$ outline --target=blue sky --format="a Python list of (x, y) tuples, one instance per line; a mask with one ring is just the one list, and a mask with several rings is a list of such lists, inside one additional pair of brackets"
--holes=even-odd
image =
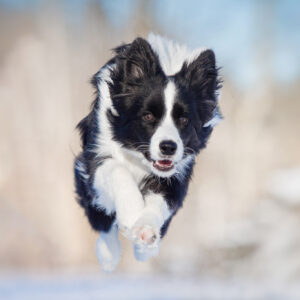
[[(219, 64), (223, 66), (223, 72), (241, 87), (250, 87), (256, 84), (264, 73), (263, 69), (268, 67), (276, 80), (288, 83), (300, 76), (300, 1), (294, 0), (275, 0), (271, 1), (255, 0), (184, 0), (152, 0), (150, 6), (152, 16), (162, 30), (182, 42), (186, 43), (191, 47), (205, 46), (214, 49), (217, 55)], [(134, 8), (139, 0), (99, 0), (113, 26), (122, 28), (134, 15)], [(63, 0), (64, 7), (72, 17), (80, 19), (89, 0)], [(24, 10), (34, 9), (44, 0), (0, 0), (1, 4), (13, 9)], [(266, 59), (260, 57), (260, 52), (267, 50), (267, 55)], [(268, 20), (268, 15), (272, 16)], [(270, 8), (267, 4), (271, 3)]]

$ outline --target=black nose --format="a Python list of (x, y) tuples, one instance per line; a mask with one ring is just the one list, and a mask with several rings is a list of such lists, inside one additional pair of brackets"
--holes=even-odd
[(172, 155), (176, 152), (177, 146), (178, 145), (174, 142), (170, 140), (164, 140), (166, 141), (162, 141), (159, 145), (161, 152), (164, 155)]

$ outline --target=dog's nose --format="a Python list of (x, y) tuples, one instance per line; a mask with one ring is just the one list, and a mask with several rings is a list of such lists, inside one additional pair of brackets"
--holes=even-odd
[(177, 146), (178, 145), (174, 142), (170, 140), (164, 140), (166, 141), (162, 141), (159, 145), (160, 150), (163, 155), (172, 155), (176, 152)]

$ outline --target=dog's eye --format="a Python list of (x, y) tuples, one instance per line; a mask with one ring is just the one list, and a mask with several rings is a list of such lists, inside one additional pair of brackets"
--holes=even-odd
[(155, 121), (154, 120), (155, 118), (152, 113), (149, 112), (143, 115), (143, 120), (149, 122)]
[(186, 117), (180, 117), (179, 119), (180, 125), (185, 126), (188, 124), (189, 119)]

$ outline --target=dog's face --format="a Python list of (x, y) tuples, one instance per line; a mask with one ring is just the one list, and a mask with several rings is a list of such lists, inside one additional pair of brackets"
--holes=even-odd
[(217, 71), (214, 54), (211, 50), (204, 51), (190, 63), (185, 62), (180, 71), (168, 77), (161, 67), (159, 59), (152, 49), (149, 43), (145, 40), (138, 38), (131, 44), (117, 49), (117, 55), (115, 59), (115, 67), (111, 75), (110, 92), (114, 108), (107, 111), (107, 116), (111, 123), (114, 137), (123, 147), (143, 156), (143, 161), (154, 174), (160, 177), (169, 177), (177, 173), (183, 173), (186, 165), (193, 161), (195, 155), (205, 146), (212, 129), (208, 122), (215, 117), (217, 106), (216, 91), (218, 87)]

